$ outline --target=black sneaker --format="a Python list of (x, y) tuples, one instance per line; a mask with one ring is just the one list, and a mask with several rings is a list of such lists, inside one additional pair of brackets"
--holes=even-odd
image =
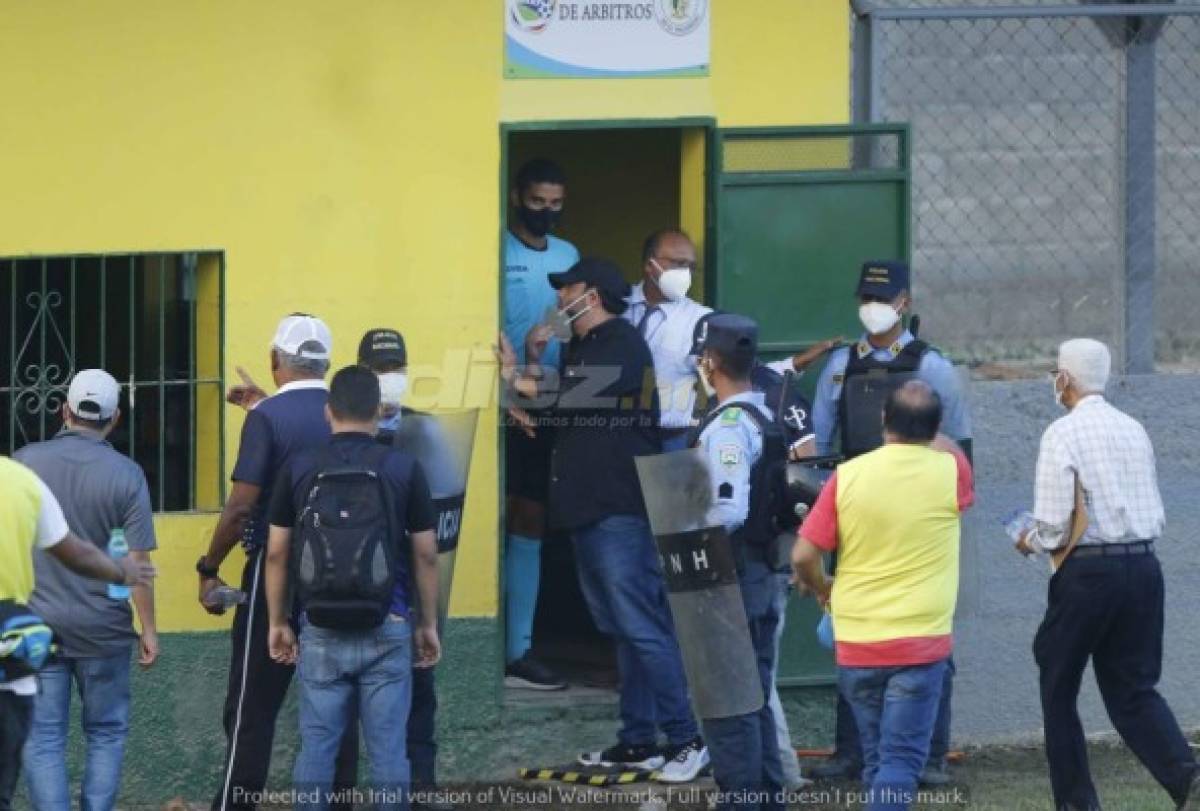
[(604, 750), (582, 753), (576, 761), (582, 766), (606, 768), (619, 767), (649, 771), (659, 769), (666, 761), (657, 745), (632, 745), (618, 744)]
[(510, 663), (506, 666), (504, 683), (506, 687), (545, 691), (558, 691), (567, 689), (567, 683), (556, 675), (552, 670), (532, 658), (528, 652), (520, 658)]

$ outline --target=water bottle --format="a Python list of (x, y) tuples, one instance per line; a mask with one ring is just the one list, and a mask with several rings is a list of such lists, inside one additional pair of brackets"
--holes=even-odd
[(208, 607), (226, 609), (246, 602), (247, 596), (245, 592), (232, 586), (224, 585), (214, 589), (207, 594), (204, 602)]
[[(129, 552), (129, 548), (125, 538), (123, 528), (112, 528), (107, 548), (108, 555), (115, 561), (119, 561), (127, 556)], [(111, 599), (118, 600), (129, 600), (131, 591), (128, 586), (109, 583), (106, 595)]]
[(834, 634), (831, 613), (824, 612), (816, 630), (818, 640), (822, 647), (829, 650), (834, 649)]

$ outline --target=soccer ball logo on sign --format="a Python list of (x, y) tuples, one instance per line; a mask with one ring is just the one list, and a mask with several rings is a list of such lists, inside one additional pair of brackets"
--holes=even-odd
[(520, 29), (532, 33), (539, 33), (544, 30), (552, 19), (558, 0), (510, 0), (509, 7), (512, 20)]

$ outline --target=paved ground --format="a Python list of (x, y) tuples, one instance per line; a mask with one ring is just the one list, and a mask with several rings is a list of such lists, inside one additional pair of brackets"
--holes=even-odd
[[(960, 609), (956, 627), (955, 738), (961, 742), (999, 742), (1032, 741), (1041, 738), (1041, 717), (1031, 643), (1044, 609), (1049, 572), (1044, 563), (1027, 561), (1012, 552), (1000, 523), (1012, 509), (1029, 506), (1038, 440), (1044, 427), (1061, 413), (1052, 401), (1049, 380), (1031, 381), (974, 383), (972, 392), (976, 445), (978, 503), (965, 522)], [(1128, 378), (1110, 386), (1111, 400), (1145, 423), (1157, 450), (1160, 482), (1169, 526), (1158, 548), (1167, 583), (1165, 656), (1162, 689), (1185, 727), (1200, 727), (1200, 693), (1194, 689), (1200, 650), (1193, 619), (1200, 610), (1200, 420), (1200, 376), (1184, 375)], [(1085, 726), (1091, 733), (1111, 729), (1091, 676), (1087, 677), (1081, 703)]]

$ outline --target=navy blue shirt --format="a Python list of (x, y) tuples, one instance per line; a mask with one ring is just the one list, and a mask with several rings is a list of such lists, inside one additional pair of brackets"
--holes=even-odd
[(323, 412), (329, 396), (322, 380), (313, 380), (286, 384), (274, 395), (262, 401), (248, 414), (242, 430), (237, 460), (231, 477), (233, 481), (259, 486), (261, 490), (253, 515), (246, 525), (243, 539), (248, 548), (261, 548), (267, 540), (266, 514), (271, 501), (273, 485), (279, 473), (298, 452), (326, 445), (332, 432)]
[[(363, 462), (366, 452), (377, 446), (375, 438), (366, 433), (340, 433), (332, 436), (327, 447), (303, 450), (282, 467), (275, 485), (269, 513), (270, 525), (293, 528), (299, 513), (303, 509), (314, 480), (330, 450), (344, 463)], [(406, 534), (434, 530), (436, 523), (436, 514), (427, 481), (422, 469), (413, 457), (402, 451), (394, 449), (388, 453), (381, 470), (385, 484), (391, 488), (395, 512), (393, 524), (399, 549), (406, 549), (403, 543)], [(409, 614), (409, 584), (410, 560), (403, 554), (397, 556), (397, 577), (390, 612), (406, 618)]]

